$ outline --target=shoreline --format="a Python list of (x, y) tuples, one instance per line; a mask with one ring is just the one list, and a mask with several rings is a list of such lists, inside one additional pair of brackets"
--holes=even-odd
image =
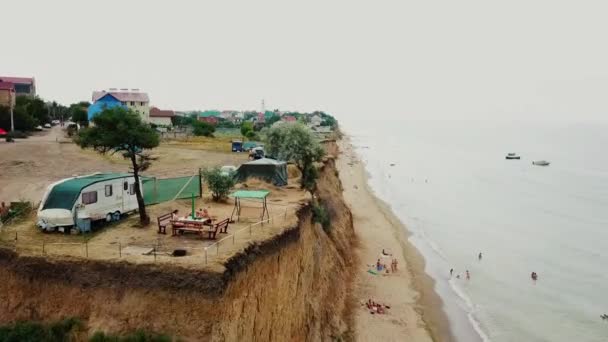
[[(434, 290), (435, 280), (425, 273), (425, 259), (408, 239), (410, 235), (405, 226), (393, 213), (388, 204), (376, 197), (368, 182), (369, 175), (347, 137), (339, 141), (340, 155), (337, 163), (344, 189), (344, 196), (352, 211), (355, 230), (359, 241), (359, 249), (358, 254), (361, 261), (357, 269), (354, 292), (358, 302), (363, 302), (370, 298), (375, 301), (391, 305), (388, 315), (371, 315), (367, 310), (357, 306), (357, 311), (355, 315), (356, 339), (361, 341), (372, 340), (390, 340), (401, 341), (406, 337), (414, 341), (454, 341), (447, 315), (443, 309), (443, 301)], [(399, 263), (399, 272), (386, 276), (369, 274), (367, 265), (374, 262), (383, 249), (390, 250)]]

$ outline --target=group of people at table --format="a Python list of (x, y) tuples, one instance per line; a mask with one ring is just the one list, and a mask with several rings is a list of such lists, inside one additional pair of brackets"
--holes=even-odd
[(171, 219), (173, 221), (181, 222), (193, 221), (197, 221), (205, 223), (210, 223), (213, 219), (210, 214), (207, 208), (203, 209), (199, 208), (199, 210), (195, 212), (195, 217), (192, 217), (192, 215), (189, 215), (185, 217), (179, 217), (178, 213), (180, 212), (177, 209), (172, 212)]

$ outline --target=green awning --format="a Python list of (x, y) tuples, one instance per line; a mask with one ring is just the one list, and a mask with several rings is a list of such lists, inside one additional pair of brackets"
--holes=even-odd
[(271, 191), (263, 190), (238, 190), (229, 195), (231, 196), (229, 197), (238, 198), (260, 199), (264, 199), (270, 192)]

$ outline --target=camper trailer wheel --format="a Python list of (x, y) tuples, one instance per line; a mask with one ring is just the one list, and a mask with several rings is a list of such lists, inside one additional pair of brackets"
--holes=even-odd
[(115, 221), (119, 221), (121, 217), (121, 215), (120, 211), (117, 211), (113, 213), (113, 220)]
[(106, 222), (112, 222), (113, 217), (112, 213), (108, 213), (106, 216)]

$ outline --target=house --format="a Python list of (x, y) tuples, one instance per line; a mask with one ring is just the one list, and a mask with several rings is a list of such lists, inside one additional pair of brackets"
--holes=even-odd
[(15, 92), (17, 96), (23, 95), (28, 96), (36, 96), (35, 78), (13, 77), (0, 76), (0, 82), (5, 82), (12, 83), (14, 86)]
[(315, 115), (311, 117), (310, 122), (313, 127), (315, 127), (320, 126), (323, 121), (323, 120), (319, 115)]
[(297, 118), (295, 116), (287, 115), (285, 116), (283, 116), (281, 120), (285, 122), (297, 122)]
[(130, 89), (123, 88), (119, 90), (115, 88), (110, 88), (109, 90), (95, 91), (93, 92), (92, 99), (94, 103), (107, 94), (110, 94), (121, 102), (122, 105), (132, 110), (140, 115), (143, 121), (149, 122), (150, 107), (148, 94), (137, 89)]
[(171, 110), (162, 110), (155, 107), (151, 107), (149, 117), (149, 122), (156, 125), (161, 126), (172, 126), (172, 118), (177, 115)]
[(105, 109), (108, 109), (116, 107), (125, 107), (119, 99), (110, 93), (106, 93), (106, 94), (97, 99), (95, 102), (88, 107), (88, 120), (91, 121), (94, 116), (98, 114)]
[(198, 121), (202, 122), (206, 122), (213, 125), (217, 125), (222, 114), (218, 111), (210, 110), (206, 111), (205, 111), (198, 114)]
[(197, 121), (204, 122), (214, 125), (214, 126), (218, 124), (219, 120), (218, 117), (212, 116), (203, 117), (199, 116)]
[(5, 106), (10, 108), (14, 108), (16, 99), (16, 96), (14, 84), (10, 82), (0, 82), (0, 106)]

